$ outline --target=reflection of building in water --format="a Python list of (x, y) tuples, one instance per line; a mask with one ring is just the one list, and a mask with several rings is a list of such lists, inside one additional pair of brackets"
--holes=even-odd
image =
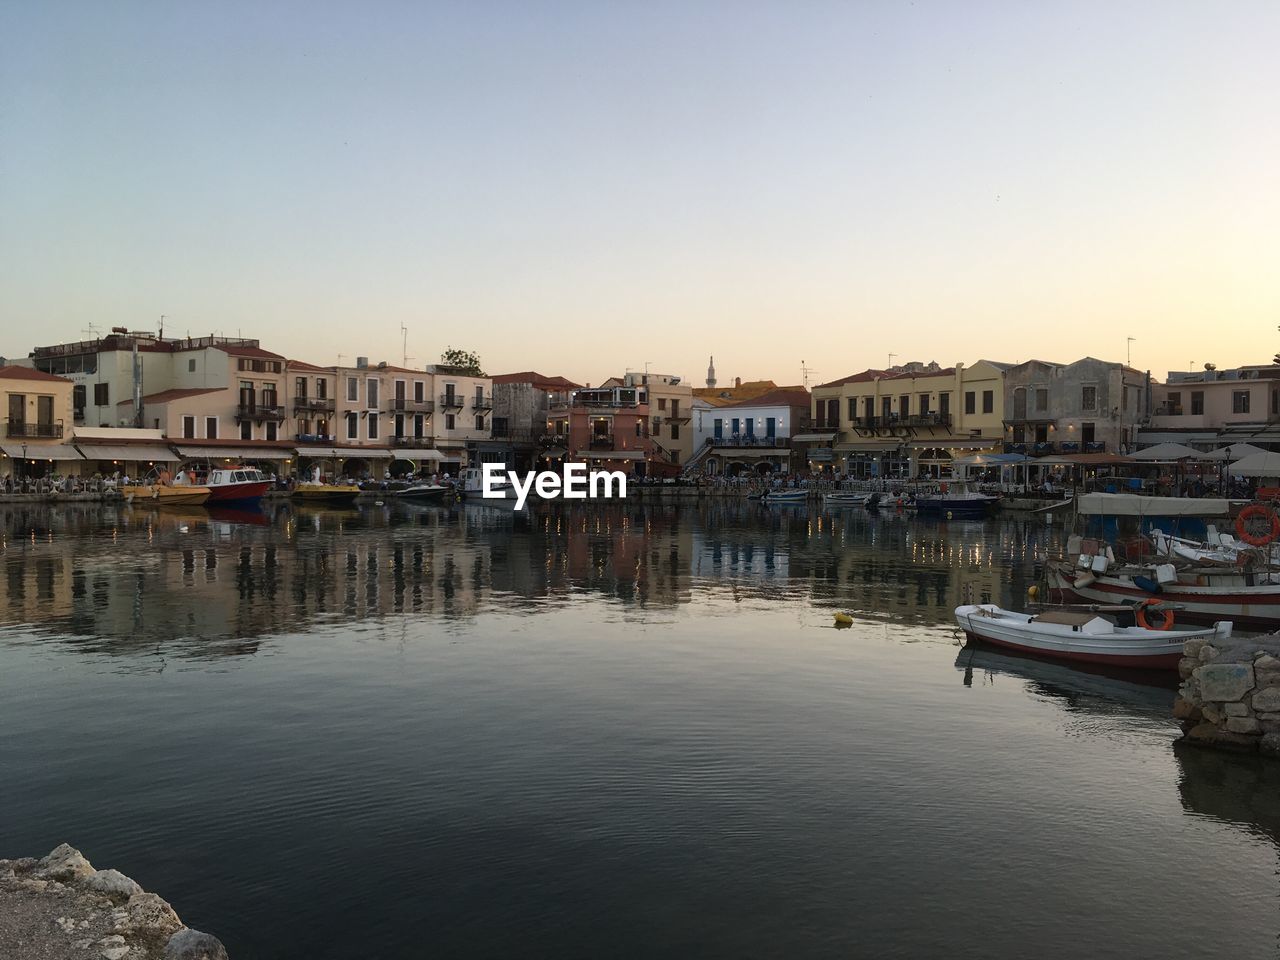
[(302, 630), (314, 622), (345, 622), (406, 614), (459, 619), (487, 609), (598, 597), (638, 608), (679, 606), (701, 597), (797, 597), (857, 611), (866, 617), (949, 623), (952, 609), (965, 597), (1022, 600), (1047, 527), (1022, 523), (939, 523), (852, 511), (771, 508), (718, 498), (693, 504), (629, 501), (600, 504), (540, 504), (524, 516), (479, 505), (449, 509), (398, 504), (340, 511), (273, 505), (269, 515), (211, 513), (203, 509), (82, 505), (14, 507), (0, 513), (4, 575), (0, 580), (0, 623), (34, 625), (40, 632), (122, 653), (173, 641), (193, 655), (244, 652), (259, 636)]

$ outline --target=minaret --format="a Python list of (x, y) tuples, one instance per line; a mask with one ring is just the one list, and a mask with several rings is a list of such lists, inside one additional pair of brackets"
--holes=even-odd
[(706, 385), (707, 388), (714, 388), (717, 384), (714, 363), (714, 357), (711, 355), (707, 372)]

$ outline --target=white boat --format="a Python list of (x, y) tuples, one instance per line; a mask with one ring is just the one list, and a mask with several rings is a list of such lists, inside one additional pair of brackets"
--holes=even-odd
[(1257, 561), (1276, 563), (1280, 557), (1275, 545), (1270, 545), (1270, 549), (1254, 547), (1227, 534), (1220, 534), (1212, 524), (1208, 526), (1208, 542), (1200, 542), (1165, 534), (1159, 529), (1151, 528), (1150, 535), (1157, 554), (1198, 563), (1218, 563), (1232, 565), (1240, 564), (1249, 554)]
[(469, 502), (501, 509), (514, 509), (518, 496), (514, 486), (506, 476), (496, 477), (490, 486), (489, 495), (485, 494), (483, 468), (469, 467), (462, 470), (456, 488), (462, 497)]
[(965, 481), (940, 483), (936, 490), (917, 493), (914, 501), (919, 512), (934, 512), (942, 514), (982, 514), (998, 506), (1000, 497), (982, 493), (970, 487)]
[(1205, 629), (1149, 629), (1138, 626), (1120, 627), (1099, 613), (1086, 611), (1052, 610), (1035, 615), (1005, 610), (992, 604), (959, 606), (955, 611), (956, 622), (970, 639), (1044, 656), (1086, 662), (1147, 669), (1177, 669), (1185, 641), (1196, 638), (1225, 639), (1231, 635), (1232, 623), (1222, 620)]
[(418, 500), (422, 501), (443, 499), (449, 488), (439, 484), (432, 483), (428, 481), (422, 481), (392, 492), (393, 496), (404, 499)]
[(808, 500), (808, 491), (804, 489), (780, 489), (778, 490), (769, 490), (761, 497), (761, 501), (767, 503), (802, 503)]
[(867, 507), (877, 495), (871, 492), (851, 491), (834, 491), (823, 495), (824, 506), (842, 506)]

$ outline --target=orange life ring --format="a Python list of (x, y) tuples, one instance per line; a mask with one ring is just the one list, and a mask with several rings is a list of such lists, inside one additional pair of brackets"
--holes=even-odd
[(1169, 631), (1174, 625), (1174, 613), (1172, 609), (1166, 608), (1151, 611), (1162, 618), (1159, 623), (1153, 624), (1148, 621), (1147, 610), (1155, 607), (1160, 602), (1154, 599), (1145, 599), (1135, 607), (1135, 620), (1138, 626), (1144, 629), (1160, 631)]
[[(1280, 537), (1280, 517), (1270, 508), (1262, 504), (1251, 504), (1240, 511), (1235, 521), (1235, 528), (1240, 539), (1253, 546), (1265, 546)], [(1266, 533), (1253, 532), (1259, 525), (1248, 521), (1261, 519), (1268, 528)]]

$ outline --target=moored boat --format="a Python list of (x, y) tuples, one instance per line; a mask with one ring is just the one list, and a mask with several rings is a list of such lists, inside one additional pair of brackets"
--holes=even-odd
[(247, 503), (259, 501), (271, 487), (271, 481), (256, 468), (240, 465), (212, 468), (203, 484), (211, 490), (209, 502), (230, 502)]
[(917, 493), (914, 503), (920, 513), (958, 514), (983, 514), (997, 506), (1000, 498), (971, 489), (967, 483), (962, 482), (940, 483), (936, 490)]
[(292, 493), (292, 497), (313, 503), (350, 504), (358, 497), (361, 492), (360, 488), (353, 484), (327, 484), (319, 482), (302, 482), (295, 485)]
[(803, 489), (768, 490), (761, 498), (761, 502), (782, 504), (807, 502), (808, 496), (808, 491)]
[(212, 491), (209, 487), (185, 484), (181, 485), (151, 483), (135, 485), (123, 485), (118, 489), (127, 502), (148, 502), (161, 505), (171, 504), (200, 505), (209, 499)]
[(839, 507), (843, 506), (864, 507), (869, 506), (877, 494), (871, 492), (849, 491), (834, 491), (823, 495), (823, 503), (827, 506)]
[(434, 500), (441, 500), (450, 489), (442, 485), (424, 481), (418, 483), (414, 483), (406, 487), (393, 491), (391, 495), (398, 498), (423, 501)]
[(1176, 670), (1186, 641), (1194, 638), (1225, 639), (1231, 635), (1232, 624), (1225, 620), (1203, 629), (1150, 629), (1140, 626), (1120, 627), (1099, 613), (1089, 611), (1053, 610), (1032, 614), (1005, 610), (992, 604), (961, 605), (955, 611), (956, 622), (969, 639), (1034, 654), (1062, 659), (1135, 668)]

